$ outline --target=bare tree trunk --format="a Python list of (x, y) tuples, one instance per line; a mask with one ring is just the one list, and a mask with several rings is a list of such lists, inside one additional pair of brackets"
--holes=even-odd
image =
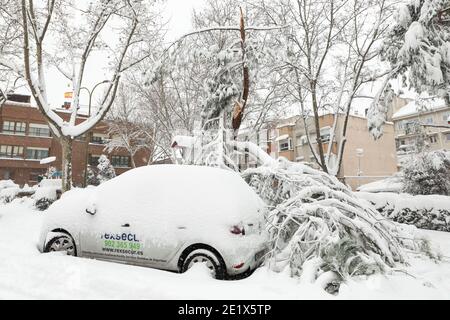
[(6, 101), (7, 99), (2, 90), (0, 88), (0, 109)]
[(246, 61), (246, 40), (245, 23), (244, 16), (242, 8), (240, 8), (240, 15), (241, 13), (240, 22), (240, 28), (241, 44), (243, 63), (243, 91), (241, 99), (241, 102), (236, 105), (233, 114), (232, 125), (234, 132), (234, 138), (236, 139), (238, 135), (242, 122), (244, 113), (246, 108), (249, 96), (250, 86), (250, 74), (248, 65)]
[(72, 139), (66, 137), (60, 138), (60, 142), (62, 149), (62, 191), (63, 193), (71, 190), (72, 186)]
[(136, 164), (134, 159), (134, 155), (132, 154), (130, 154), (131, 166), (134, 170), (136, 168)]
[(323, 145), (321, 137), (319, 118), (318, 107), (317, 97), (316, 92), (316, 84), (315, 80), (314, 80), (310, 82), (312, 99), (312, 103), (314, 115), (314, 120), (316, 133), (316, 137), (318, 148), (319, 155), (320, 159), (320, 164), (319, 164), (324, 172), (328, 174), (328, 170), (327, 165), (325, 161)]

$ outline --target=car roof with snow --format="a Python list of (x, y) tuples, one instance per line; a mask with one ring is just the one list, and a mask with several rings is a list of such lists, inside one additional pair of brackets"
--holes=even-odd
[(170, 225), (185, 226), (195, 228), (201, 226), (224, 225), (228, 226), (247, 221), (257, 221), (263, 218), (265, 204), (249, 185), (235, 172), (216, 168), (195, 166), (167, 165), (156, 165), (134, 169), (104, 183), (98, 187), (85, 190), (74, 190), (65, 194), (61, 201), (56, 202), (50, 209), (51, 215), (50, 219), (78, 221), (80, 215), (93, 206), (97, 212), (96, 217), (108, 215), (108, 223), (112, 225), (123, 223), (122, 219), (126, 217), (135, 224), (154, 224), (159, 226)]

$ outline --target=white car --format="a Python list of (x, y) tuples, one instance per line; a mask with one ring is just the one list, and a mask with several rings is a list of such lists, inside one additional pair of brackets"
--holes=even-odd
[(266, 210), (264, 203), (237, 173), (215, 168), (192, 166), (161, 165), (138, 168), (128, 172), (95, 188), (78, 189), (65, 193), (62, 198), (51, 206), (46, 213), (39, 244), (41, 252), (64, 251), (71, 255), (181, 272), (187, 271), (194, 263), (202, 262), (206, 264), (216, 278), (222, 279), (244, 273), (256, 268), (266, 252), (267, 235), (264, 229), (264, 217)]

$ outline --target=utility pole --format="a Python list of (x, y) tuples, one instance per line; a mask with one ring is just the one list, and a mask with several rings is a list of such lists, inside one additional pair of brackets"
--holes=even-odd
[[(83, 185), (86, 189), (87, 185), (87, 173), (89, 157), (89, 145), (91, 141), (92, 130), (86, 132), (85, 145), (85, 153), (84, 174), (84, 178)], [(93, 95), (95, 91), (100, 85), (105, 84), (111, 82), (107, 80), (105, 80), (95, 85), (91, 91), (87, 87), (83, 87), (79, 90), (85, 90), (87, 91), (89, 96), (88, 109), (88, 119), (91, 115), (92, 101)]]

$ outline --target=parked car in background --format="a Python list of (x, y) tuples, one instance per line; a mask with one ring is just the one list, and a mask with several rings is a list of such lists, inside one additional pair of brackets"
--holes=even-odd
[(267, 239), (264, 224), (266, 209), (264, 203), (237, 173), (215, 168), (192, 166), (161, 165), (137, 168), (96, 187), (74, 190), (63, 195), (61, 199), (53, 204), (46, 213), (39, 244), (41, 252), (65, 251), (70, 255), (181, 272), (186, 271), (196, 263), (205, 263), (215, 277), (221, 279), (241, 274), (256, 268), (265, 254)]

